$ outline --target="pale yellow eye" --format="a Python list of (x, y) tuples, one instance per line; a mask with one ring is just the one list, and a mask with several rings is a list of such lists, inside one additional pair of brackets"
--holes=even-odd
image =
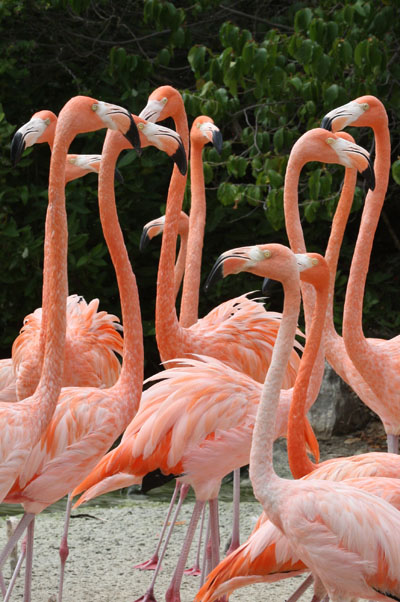
[(368, 103), (364, 103), (361, 105), (363, 110), (366, 111), (370, 108), (369, 107)]
[(91, 108), (92, 108), (92, 109), (95, 113), (98, 109), (98, 104), (94, 103)]
[(50, 119), (48, 118), (44, 120), (44, 122), (47, 126), (50, 125)]
[(265, 258), (270, 258), (271, 256), (271, 251), (269, 250), (265, 250), (264, 249), (263, 254)]
[(168, 99), (167, 97), (164, 97), (161, 102), (165, 105), (167, 103)]
[(138, 129), (143, 130), (144, 128), (144, 124), (142, 123), (140, 123), (137, 125)]
[(328, 145), (332, 145), (334, 143), (335, 139), (334, 139), (330, 137), (331, 138), (327, 138), (326, 141), (326, 142)]
[(201, 124), (199, 123), (197, 123), (196, 126), (199, 130), (201, 126)]
[(318, 265), (318, 263), (319, 263), (317, 258), (312, 258), (311, 261), (314, 266)]

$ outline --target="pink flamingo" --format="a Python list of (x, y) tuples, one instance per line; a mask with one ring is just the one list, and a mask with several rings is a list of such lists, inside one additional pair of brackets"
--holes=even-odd
[[(29, 599), (33, 536), (33, 519), (36, 513), (63, 496), (71, 490), (75, 471), (80, 475), (85, 474), (85, 467), (90, 470), (90, 455), (98, 452), (101, 456), (112, 442), (114, 430), (123, 430), (125, 423), (117, 413), (110, 410), (111, 418), (107, 421), (106, 410), (107, 402), (128, 406), (128, 423), (135, 409), (135, 402), (139, 402), (142, 376), (140, 325), (140, 317), (135, 325), (139, 338), (139, 343), (129, 332), (129, 318), (125, 323), (128, 334), (124, 342), (126, 348), (130, 339), (134, 339), (131, 357), (126, 356), (117, 384), (108, 390), (81, 388), (64, 389), (57, 405), (57, 411), (52, 420), (36, 419), (34, 423), (37, 431), (37, 422), (47, 428), (40, 442), (33, 448), (37, 440), (27, 450), (24, 464), (10, 475), (4, 495), (13, 502), (23, 503), (25, 512), (14, 534), (0, 556), (0, 566), (26, 527), (28, 527), (26, 595)], [(80, 96), (72, 99), (66, 104), (60, 114), (51, 161), (49, 184), (49, 199), (54, 198), (60, 208), (54, 213), (52, 205), (47, 223), (47, 233), (52, 232), (60, 220), (65, 220), (65, 181), (64, 174), (67, 151), (70, 143), (77, 133), (95, 130), (106, 127), (122, 131), (134, 141), (138, 139), (138, 132), (130, 113), (120, 107), (85, 97)], [(65, 233), (53, 243), (55, 237), (51, 236), (44, 249), (48, 255), (47, 246), (54, 244), (63, 260), (62, 268), (58, 266), (60, 274), (48, 263), (47, 276), (49, 280), (43, 285), (46, 292), (58, 288), (58, 282), (66, 269), (67, 240), (65, 224)], [(61, 310), (61, 317), (57, 317), (57, 312), (63, 307), (57, 292), (58, 307), (54, 307), (54, 302), (45, 305), (51, 319), (41, 321), (47, 325), (51, 334), (60, 319), (66, 316)], [(127, 399), (122, 401), (116, 394), (122, 390), (129, 378), (128, 367), (134, 371), (128, 387), (130, 392)], [(137, 317), (138, 311), (134, 302), (134, 291), (129, 291), (134, 306), (132, 317)], [(19, 408), (25, 405), (24, 401), (6, 407)], [(66, 282), (60, 290), (66, 293)], [(50, 336), (46, 334), (46, 348)], [(64, 450), (63, 464), (60, 457)], [(44, 372), (47, 360), (45, 356)]]
[(400, 400), (398, 389), (399, 355), (399, 336), (387, 341), (380, 339), (365, 339), (362, 328), (362, 309), (365, 285), (374, 236), (387, 189), (390, 166), (390, 139), (387, 114), (383, 104), (374, 96), (363, 96), (328, 113), (322, 123), (323, 127), (334, 130), (351, 125), (357, 127), (371, 127), (374, 133), (376, 148), (376, 157), (374, 166), (377, 186), (374, 191), (369, 191), (366, 198), (348, 281), (343, 320), (343, 338), (349, 358), (375, 395), (362, 400), (381, 418), (387, 435), (388, 451), (397, 453), (400, 428), (399, 414)]
[[(274, 340), (279, 324), (275, 313), (272, 318), (261, 305), (243, 296), (236, 300), (231, 300), (215, 309), (206, 316), (188, 328), (184, 328), (178, 321), (176, 313), (173, 282), (178, 224), (186, 182), (186, 178), (174, 170), (170, 184), (158, 273), (156, 307), (156, 338), (162, 361), (172, 360), (176, 358), (190, 357), (196, 354), (212, 356), (262, 382), (266, 373), (271, 352), (270, 340)], [(175, 122), (177, 131), (181, 136), (186, 149), (188, 145), (188, 132), (187, 121), (182, 98), (178, 91), (169, 86), (162, 86), (152, 93), (145, 108), (139, 115), (147, 120), (160, 121), (172, 116)], [(297, 353), (293, 350), (291, 364), (288, 369), (286, 383), (289, 388), (293, 384), (299, 361)]]
[[(254, 429), (250, 459), (250, 475), (255, 495), (262, 505), (269, 518), (283, 533), (294, 551), (320, 580), (333, 602), (354, 597), (382, 600), (400, 595), (400, 585), (398, 579), (400, 556), (396, 544), (391, 534), (400, 528), (400, 512), (376, 496), (342, 483), (311, 479), (293, 481), (279, 478), (273, 470), (272, 461), (272, 444), (274, 436), (274, 418), (278, 404), (284, 371), (295, 334), (300, 302), (298, 266), (294, 255), (286, 248), (276, 245), (262, 246), (265, 257), (264, 263), (249, 267), (247, 258), (243, 259), (243, 267), (247, 271), (280, 280), (284, 286), (285, 296), (282, 325), (274, 349), (273, 358), (265, 382)], [(240, 260), (236, 255), (235, 260), (237, 268)]]
[[(187, 249), (187, 244), (189, 225), (189, 217), (185, 212), (181, 211), (179, 219), (178, 230), (178, 234), (180, 237), (180, 246), (174, 269), (174, 295), (176, 300), (182, 281), (185, 268), (186, 253)], [(149, 240), (163, 232), (165, 220), (165, 215), (164, 215), (149, 222), (144, 226), (140, 242), (140, 250), (143, 250), (148, 243)]]

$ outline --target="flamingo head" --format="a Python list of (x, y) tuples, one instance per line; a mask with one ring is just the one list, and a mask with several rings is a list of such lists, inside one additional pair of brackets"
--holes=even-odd
[(20, 159), (24, 150), (36, 143), (42, 143), (46, 142), (52, 144), (54, 137), (57, 118), (55, 114), (48, 110), (44, 110), (34, 114), (30, 120), (16, 131), (11, 142), (11, 161), (14, 168)]
[(150, 121), (148, 121), (140, 117), (133, 116), (137, 128), (139, 132), (141, 147), (154, 146), (160, 150), (166, 152), (173, 160), (176, 164), (181, 174), (185, 175), (187, 171), (187, 162), (186, 153), (181, 138), (178, 133), (171, 129)]
[(155, 122), (164, 120), (170, 117), (174, 118), (178, 113), (184, 109), (183, 104), (182, 96), (176, 89), (171, 86), (161, 86), (152, 92), (148, 99), (147, 105), (138, 116), (148, 121)]
[[(165, 223), (165, 214), (149, 222), (144, 226), (141, 237), (139, 247), (140, 251), (143, 251), (146, 246), (148, 245), (149, 241), (163, 232)], [(178, 228), (178, 232), (180, 236), (185, 235), (187, 236), (189, 227), (189, 217), (185, 212), (181, 211), (180, 215)]]
[(218, 153), (221, 154), (223, 141), (221, 132), (220, 131), (211, 118), (203, 115), (196, 118), (193, 123), (190, 134), (191, 143), (197, 143), (202, 146), (209, 142), (211, 142)]
[(314, 128), (301, 136), (296, 142), (291, 151), (291, 157), (300, 156), (303, 164), (307, 162), (318, 160), (320, 162), (338, 164), (342, 165), (347, 168), (354, 168), (358, 170), (362, 176), (366, 178), (370, 189), (373, 190), (375, 186), (375, 178), (372, 164), (369, 153), (362, 147), (354, 143), (349, 135), (341, 132), (340, 135), (329, 132), (325, 129), (319, 128)]
[(333, 110), (326, 114), (321, 123), (321, 127), (331, 131), (336, 132), (348, 126), (362, 127), (367, 126), (371, 127), (373, 124), (383, 120), (387, 122), (387, 115), (383, 104), (375, 96), (367, 95), (358, 98)]
[(218, 258), (207, 279), (205, 286), (206, 292), (212, 283), (221, 278), (223, 278), (230, 274), (236, 274), (242, 272), (249, 272), (262, 277), (284, 282), (287, 278), (291, 278), (305, 270), (311, 268), (315, 265), (315, 257), (312, 257), (307, 254), (300, 254), (296, 255), (286, 246), (279, 244), (263, 244), (233, 249), (224, 253)]
[[(101, 155), (68, 154), (65, 176), (66, 182), (79, 178), (88, 173), (94, 173), (98, 174), (100, 170)], [(122, 176), (118, 169), (115, 169), (115, 177), (119, 182), (123, 182)]]

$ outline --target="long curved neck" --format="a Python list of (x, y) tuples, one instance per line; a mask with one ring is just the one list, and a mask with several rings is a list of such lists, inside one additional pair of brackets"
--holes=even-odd
[[(179, 325), (176, 312), (173, 281), (179, 218), (186, 184), (186, 176), (182, 176), (176, 166), (174, 166), (169, 188), (167, 201), (165, 222), (162, 241), (157, 281), (156, 314), (155, 326), (157, 343), (161, 358), (164, 361), (176, 357), (176, 350), (185, 334), (184, 329)], [(181, 137), (187, 153), (188, 148), (188, 129), (186, 116), (182, 102), (182, 109), (175, 117), (176, 130)]]
[(375, 191), (369, 190), (366, 198), (359, 231), (352, 260), (347, 288), (343, 320), (343, 335), (348, 353), (357, 366), (357, 358), (362, 354), (363, 371), (369, 371), (369, 366), (376, 368), (377, 359), (373, 350), (366, 340), (362, 328), (362, 316), (364, 293), (373, 241), (387, 189), (390, 166), (390, 136), (386, 118), (379, 126), (373, 128), (375, 137), (376, 155), (374, 166), (376, 185)]
[(64, 356), (64, 350), (66, 327), (66, 301), (68, 292), (67, 275), (67, 258), (68, 240), (67, 219), (65, 205), (65, 166), (68, 149), (73, 136), (68, 130), (68, 125), (63, 118), (59, 121), (50, 165), (49, 188), (48, 227), (46, 229), (46, 242), (45, 247), (47, 272), (44, 277), (45, 281), (44, 288), (46, 295), (43, 311), (43, 321), (46, 326), (45, 343), (45, 352), (41, 376), (37, 389), (39, 396), (39, 402), (36, 406), (36, 416), (31, 423), (36, 425), (39, 435), (46, 428), (53, 414), (61, 388)]
[(196, 141), (192, 139), (191, 144), (191, 161), (190, 165), (191, 175), (191, 203), (189, 229), (187, 254), (181, 302), (180, 323), (185, 329), (195, 323), (198, 319), (199, 292), (200, 288), (201, 269), (202, 253), (206, 215), (206, 203), (202, 153), (203, 146)]
[(187, 231), (183, 232), (180, 232), (180, 243), (179, 250), (174, 269), (174, 294), (175, 302), (179, 291), (183, 277), (185, 269), (186, 258), (187, 252), (188, 236), (188, 232)]
[[(294, 148), (290, 154), (285, 176), (284, 193), (284, 209), (286, 230), (290, 246), (294, 253), (306, 253), (306, 248), (300, 218), (298, 202), (298, 188), (300, 172), (305, 163), (301, 157), (301, 153)], [(302, 283), (301, 288), (303, 299), (306, 328), (307, 333), (312, 317), (315, 300), (315, 293), (313, 287), (307, 283)]]
[(315, 469), (315, 465), (311, 461), (306, 452), (305, 424), (306, 416), (306, 405), (307, 393), (313, 369), (318, 353), (322, 337), (328, 300), (328, 277), (324, 286), (316, 288), (316, 302), (310, 329), (295, 382), (288, 423), (288, 431), (287, 442), (289, 466), (294, 478), (299, 478)]
[(143, 379), (143, 337), (138, 290), (135, 276), (133, 272), (118, 219), (115, 201), (114, 180), (115, 166), (120, 150), (113, 143), (113, 133), (108, 131), (102, 154), (101, 168), (99, 174), (99, 206), (100, 216), (103, 232), (110, 254), (116, 274), (121, 304), (122, 319), (124, 330), (123, 364), (119, 378), (113, 389), (127, 389), (130, 396), (134, 395), (137, 405), (132, 407), (132, 412), (136, 411), (140, 398)]
[(297, 269), (295, 265), (292, 280), (284, 285), (285, 296), (282, 320), (274, 347), (271, 363), (263, 387), (253, 434), (250, 457), (250, 475), (255, 496), (263, 506), (271, 520), (280, 515), (275, 505), (274, 485), (279, 479), (273, 469), (272, 457), (275, 427), (275, 420), (277, 408), (279, 403), (280, 391), (295, 336), (300, 305), (300, 290)]

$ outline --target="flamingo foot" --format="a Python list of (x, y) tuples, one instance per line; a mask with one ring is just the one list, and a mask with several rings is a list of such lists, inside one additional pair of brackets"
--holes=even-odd
[(167, 591), (165, 597), (166, 602), (181, 602), (180, 593), (180, 591), (175, 589), (176, 588), (172, 586), (170, 586)]
[(184, 574), (188, 575), (197, 576), (201, 575), (201, 570), (199, 566), (192, 566), (194, 567), (190, 568), (184, 570)]
[(153, 588), (150, 588), (144, 595), (134, 601), (135, 602), (157, 602), (155, 598)]
[(154, 570), (157, 566), (159, 558), (157, 554), (155, 554), (148, 560), (133, 566), (134, 569), (145, 570)]

